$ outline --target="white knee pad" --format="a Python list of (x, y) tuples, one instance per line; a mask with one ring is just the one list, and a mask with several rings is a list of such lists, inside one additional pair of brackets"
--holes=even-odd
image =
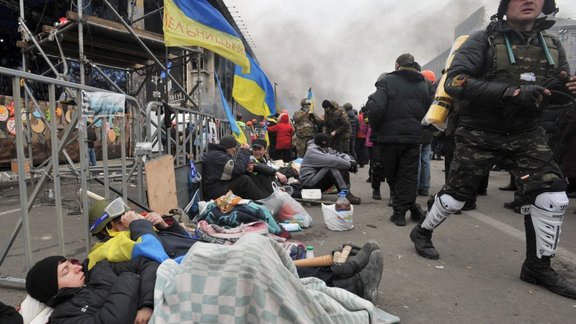
[(445, 193), (440, 196), (436, 195), (434, 203), (428, 212), (424, 221), (421, 226), (426, 229), (431, 230), (435, 228), (441, 223), (449, 216), (459, 210), (464, 206), (465, 202), (457, 200), (448, 194)]
[(536, 236), (536, 249), (537, 257), (540, 258), (543, 256), (551, 256), (555, 254), (558, 245), (563, 217), (569, 203), (568, 197), (565, 192), (546, 192), (538, 195), (535, 200), (534, 205), (530, 205), (530, 213)]

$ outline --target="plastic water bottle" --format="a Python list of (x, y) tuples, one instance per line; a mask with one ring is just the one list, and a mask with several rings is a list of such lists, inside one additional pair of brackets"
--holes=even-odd
[(335, 207), (336, 211), (349, 211), (351, 210), (351, 206), (350, 201), (346, 198), (347, 192), (348, 191), (343, 191), (339, 192), (338, 197), (335, 203)]
[(310, 245), (308, 247), (307, 245), (306, 257), (307, 259), (314, 258), (314, 247)]

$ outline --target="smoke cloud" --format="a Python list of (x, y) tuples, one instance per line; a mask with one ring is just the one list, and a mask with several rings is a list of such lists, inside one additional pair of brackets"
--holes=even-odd
[[(312, 1), (296, 0), (287, 1), (273, 0), (226, 0), (231, 11), (236, 11), (245, 24), (246, 29), (255, 45), (254, 52), (261, 66), (272, 82), (277, 84), (279, 109), (287, 109), (292, 112), (299, 108), (300, 99), (306, 97), (308, 89), (312, 87), (317, 105), (324, 99), (336, 100), (341, 105), (349, 101), (358, 110), (366, 101), (368, 96), (375, 90), (374, 84), (380, 73), (393, 71), (396, 57), (403, 53), (411, 53), (422, 66), (450, 47), (454, 38), (454, 27), (484, 4), (488, 16), (495, 13), (499, 1), (477, 0), (436, 0), (432, 1), (412, 0), (395, 1), (361, 0), (352, 1), (340, 0), (316, 0)], [(557, 1), (563, 17), (576, 12), (576, 4), (566, 1)]]

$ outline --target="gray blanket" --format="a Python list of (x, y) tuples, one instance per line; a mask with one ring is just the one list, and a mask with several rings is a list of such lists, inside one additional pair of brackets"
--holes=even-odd
[(400, 319), (381, 310), (368, 301), (342, 289), (326, 287), (325, 283), (315, 278), (299, 279), (293, 262), (281, 246), (272, 240), (257, 234), (248, 234), (233, 245), (220, 245), (197, 242), (179, 264), (172, 260), (167, 260), (159, 266), (155, 288), (155, 305), (151, 323), (325, 323), (397, 323)]

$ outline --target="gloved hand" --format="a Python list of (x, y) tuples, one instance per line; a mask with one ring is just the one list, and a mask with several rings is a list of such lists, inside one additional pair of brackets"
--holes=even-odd
[(352, 160), (351, 159), (350, 164), (349, 172), (354, 173), (356, 174), (358, 171), (358, 165), (356, 161)]
[(505, 117), (511, 119), (522, 110), (534, 111), (538, 109), (543, 100), (543, 95), (550, 92), (546, 88), (536, 85), (522, 85), (518, 87), (510, 86), (505, 93), (505, 101), (510, 104), (505, 106), (503, 112)]
[(530, 109), (535, 109), (539, 108), (542, 101), (544, 97), (543, 97), (547, 89), (541, 86), (535, 85), (523, 85), (518, 88), (519, 92), (517, 95), (513, 95), (517, 92), (515, 90), (512, 97), (512, 102), (518, 105), (524, 106)]

